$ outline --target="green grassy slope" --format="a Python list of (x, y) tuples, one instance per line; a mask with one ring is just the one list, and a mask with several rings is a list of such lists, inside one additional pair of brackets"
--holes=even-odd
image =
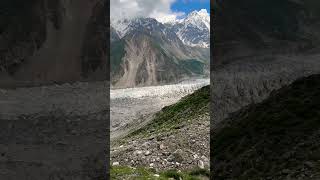
[(138, 180), (136, 179), (143, 180), (150, 180), (154, 179), (159, 180), (165, 180), (172, 179), (177, 180), (181, 179), (186, 180), (199, 180), (208, 179), (209, 175), (209, 173), (207, 170), (197, 169), (190, 171), (179, 172), (175, 170), (170, 170), (161, 172), (157, 172), (153, 169), (144, 168), (140, 167), (141, 168), (135, 168), (120, 166), (114, 166), (112, 167), (111, 168), (111, 179), (116, 180)]
[(210, 86), (206, 86), (202, 88), (194, 92), (194, 93), (183, 98), (177, 103), (163, 108), (161, 111), (156, 114), (154, 119), (149, 124), (142, 128), (129, 135), (131, 136), (140, 135), (144, 135), (146, 136), (151, 134), (160, 133), (165, 131), (169, 131), (180, 127), (194, 120), (196, 116), (200, 115), (200, 114), (209, 112), (210, 92)]
[(214, 131), (211, 137), (212, 161), (213, 173), (216, 180), (223, 179), (282, 179), (287, 178), (296, 179), (300, 178), (305, 179), (320, 179), (320, 75), (314, 75), (309, 77), (298, 80), (291, 85), (283, 88), (275, 92), (266, 100), (259, 104), (254, 104), (245, 108), (234, 114)]

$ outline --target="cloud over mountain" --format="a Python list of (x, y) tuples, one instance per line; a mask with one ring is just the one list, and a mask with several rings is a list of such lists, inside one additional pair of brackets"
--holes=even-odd
[(179, 17), (184, 15), (186, 13), (182, 12), (173, 12), (170, 7), (177, 0), (160, 0), (156, 1), (150, 0), (111, 0), (110, 4), (111, 6), (111, 18), (114, 22), (115, 21), (123, 19), (127, 19), (139, 17), (149, 17), (157, 19), (157, 20), (162, 22), (173, 21), (177, 19)]

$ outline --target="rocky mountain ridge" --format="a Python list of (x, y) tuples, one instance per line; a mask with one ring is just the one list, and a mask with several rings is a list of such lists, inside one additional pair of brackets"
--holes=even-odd
[[(194, 47), (209, 48), (210, 46), (210, 18), (209, 14), (206, 9), (202, 9), (198, 11), (197, 10), (190, 12), (185, 18), (179, 19), (172, 21), (165, 21), (157, 20), (153, 18), (149, 18), (155, 20), (159, 23), (161, 23), (169, 29), (175, 32), (180, 39), (185, 45)], [(120, 38), (124, 37), (126, 34), (132, 30), (136, 30), (131, 25), (136, 24), (137, 20), (142, 18), (132, 18), (134, 19), (111, 20), (111, 25), (115, 30), (115, 31)]]

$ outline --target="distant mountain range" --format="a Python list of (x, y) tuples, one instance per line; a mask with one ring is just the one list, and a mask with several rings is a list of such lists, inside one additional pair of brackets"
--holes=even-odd
[(209, 75), (209, 64), (210, 54), (209, 50), (210, 28), (210, 18), (208, 14), (204, 9), (199, 11), (194, 11), (184, 18), (173, 22), (162, 23), (152, 18), (142, 18), (126, 19), (115, 21), (111, 21), (111, 58), (110, 56), (112, 86), (117, 87), (129, 87), (161, 84), (177, 82), (185, 78)]

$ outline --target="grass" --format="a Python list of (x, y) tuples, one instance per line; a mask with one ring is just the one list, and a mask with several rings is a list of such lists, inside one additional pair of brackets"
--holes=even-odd
[[(155, 179), (160, 180), (166, 180), (170, 178), (176, 179), (177, 180), (181, 179), (186, 180), (200, 180), (200, 178), (205, 178), (209, 179), (209, 174), (208, 170), (196, 169), (189, 171), (178, 172), (177, 170), (169, 170), (161, 172), (157, 172), (153, 169), (141, 167), (135, 168), (130, 167), (126, 166), (112, 166), (111, 169), (111, 179), (116, 180), (121, 179), (121, 180), (125, 179), (132, 180), (130, 179), (139, 180), (151, 180)], [(157, 174), (159, 176), (154, 176)]]

